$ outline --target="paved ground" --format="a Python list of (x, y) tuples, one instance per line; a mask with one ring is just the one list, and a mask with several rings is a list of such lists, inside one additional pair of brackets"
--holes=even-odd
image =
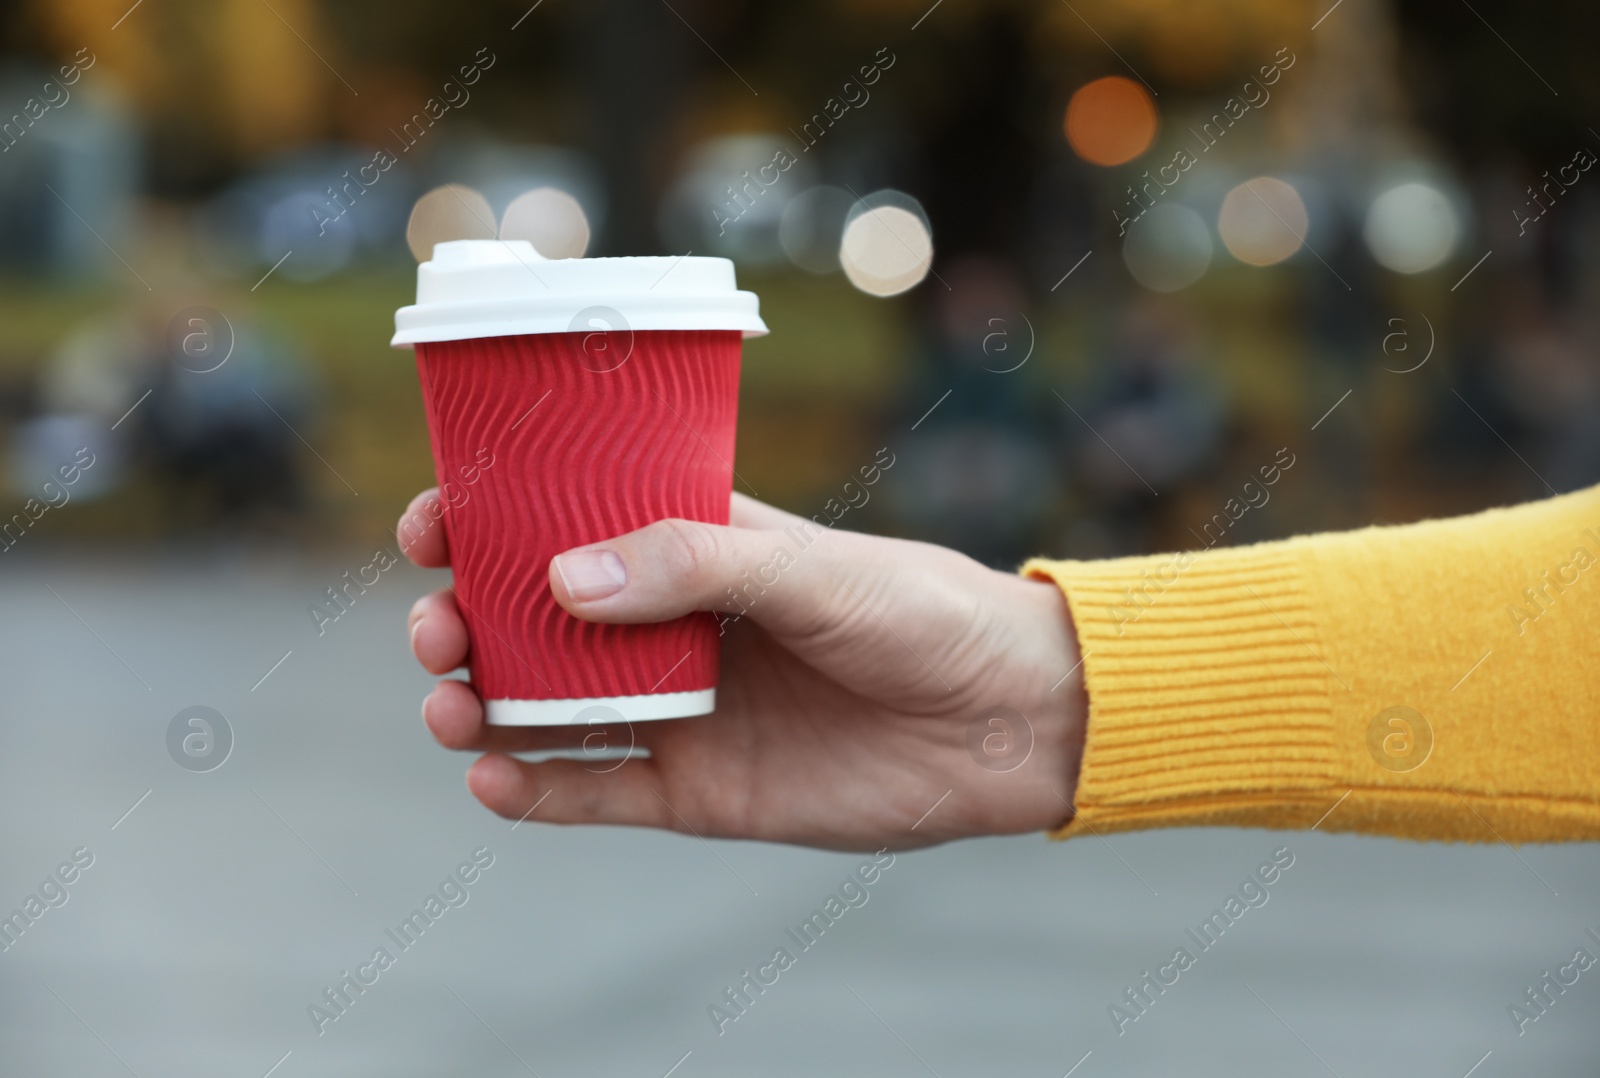
[[(899, 857), (869, 893), (719, 1036), (707, 1011), (740, 976), (792, 943), (785, 934), (836, 889), (859, 858), (629, 831), (517, 828), (478, 809), (460, 782), (466, 761), (435, 748), (416, 716), (428, 679), (407, 659), (403, 612), (428, 577), (396, 568), (319, 640), (304, 609), (319, 590), (371, 555), (298, 566), (207, 554), (96, 561), (17, 550), (0, 567), (0, 646), (11, 681), (0, 736), (0, 912), (20, 907), (62, 860), (86, 846), (94, 861), (0, 958), (0, 1072), (8, 1076), (246, 1076), (471, 1075), (607, 1076), (808, 1075), (1117, 1075), (1467, 1075), (1588, 1075), (1600, 1073), (1600, 966), (1587, 973), (1520, 1037), (1506, 1011), (1529, 984), (1600, 932), (1600, 859), (1595, 846), (1451, 848), (1317, 834), (1195, 830), (1053, 844), (1037, 837), (969, 842)], [(1176, 948), (1270, 851), (1286, 844), (1296, 858), (1263, 907), (1251, 910), (1118, 1037), (1107, 1007)], [(220, 710), (236, 737), (227, 763), (205, 774), (180, 769), (165, 744), (168, 722), (192, 704)], [(473, 850), (488, 846), (494, 864), (404, 952), (386, 936)], [(381, 946), (398, 957), (320, 1036), (306, 1009)]]

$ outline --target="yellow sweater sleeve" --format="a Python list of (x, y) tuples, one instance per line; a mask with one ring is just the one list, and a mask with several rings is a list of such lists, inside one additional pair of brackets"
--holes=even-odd
[(1423, 839), (1520, 842), (1600, 838), (1600, 489), (1457, 519), (1305, 537), (1248, 547), (1088, 562), (1033, 560), (1023, 571), (1063, 588), (1080, 643), (1090, 711), (1074, 816), (1055, 836), (1183, 825), (1226, 825), (1354, 831)]

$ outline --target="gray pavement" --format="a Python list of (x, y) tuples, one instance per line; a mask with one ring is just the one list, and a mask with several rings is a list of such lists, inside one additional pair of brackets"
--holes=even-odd
[[(1596, 847), (1451, 847), (1312, 833), (1178, 831), (1054, 843), (1040, 837), (971, 841), (902, 856), (808, 951), (786, 936), (849, 874), (859, 857), (625, 830), (513, 826), (481, 810), (461, 782), (468, 759), (436, 748), (416, 714), (430, 680), (408, 659), (402, 621), (413, 596), (443, 577), (396, 567), (319, 639), (304, 606), (371, 552), (312, 562), (265, 562), (240, 554), (54, 555), (17, 549), (0, 566), (0, 647), (9, 681), (0, 740), (0, 913), (21, 907), (60, 863), (85, 846), (94, 860), (0, 957), (0, 1075), (11, 1076), (471, 1076), (958, 1075), (1437, 1075), (1441, 1077), (1600, 1074), (1600, 964), (1582, 975), (1520, 1036), (1506, 1008), (1582, 946), (1600, 959), (1600, 862)], [(168, 723), (195, 704), (219, 710), (234, 734), (227, 762), (199, 774), (177, 766), (167, 749)], [(1286, 845), (1296, 859), (1269, 894), (1203, 953), (1186, 936), (1273, 850)], [(405, 951), (387, 935), (481, 847), (494, 861)], [(1120, 1036), (1107, 1008), (1185, 945), (1197, 958)], [(707, 1008), (784, 946), (795, 963), (718, 1034)], [(307, 1009), (383, 946), (396, 957), (338, 1018), (317, 1028)]]

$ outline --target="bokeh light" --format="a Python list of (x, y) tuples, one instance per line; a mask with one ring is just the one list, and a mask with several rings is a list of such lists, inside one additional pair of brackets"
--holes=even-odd
[(872, 206), (854, 215), (845, 226), (839, 249), (839, 261), (847, 277), (855, 287), (869, 294), (882, 297), (902, 293), (919, 284), (930, 271), (933, 251), (931, 231), (923, 216), (906, 207), (892, 204)]
[(1191, 208), (1173, 203), (1165, 203), (1150, 209), (1129, 230), (1123, 246), (1123, 258), (1132, 276), (1144, 287), (1157, 292), (1176, 292), (1196, 282), (1208, 268), (1212, 253), (1211, 234), (1203, 218)]
[(734, 259), (742, 267), (783, 263), (786, 253), (779, 242), (778, 229), (789, 200), (814, 185), (818, 155), (796, 150), (794, 135), (755, 131), (709, 138), (684, 148), (677, 172), (656, 212), (661, 239), (669, 250), (692, 250)]
[(1224, 198), (1218, 217), (1218, 231), (1225, 246), (1240, 261), (1256, 266), (1272, 265), (1290, 257), (1303, 245), (1309, 224), (1309, 217), (1303, 200), (1292, 185), (1273, 177), (1256, 177), (1234, 187)]
[(1101, 166), (1120, 165), (1137, 157), (1149, 148), (1156, 135), (1159, 119), (1155, 106), (1148, 92), (1136, 82), (1119, 76), (1110, 76), (1089, 82), (1078, 89), (1069, 101), (1064, 123), (1066, 136), (1074, 151), (1085, 160)]
[(581, 258), (587, 249), (591, 235), (588, 219), (580, 203), (570, 194), (555, 187), (540, 187), (520, 195), (509, 204), (500, 223), (499, 238), (506, 240), (527, 240), (546, 259)]
[(1422, 182), (1408, 182), (1384, 191), (1371, 204), (1365, 221), (1364, 238), (1375, 259), (1383, 266), (1398, 273), (1415, 274), (1434, 268), (1451, 256), (1460, 234), (1460, 223), (1449, 198), (1436, 188)]
[(472, 188), (457, 184), (447, 184), (427, 192), (414, 205), (406, 230), (407, 243), (418, 262), (429, 261), (436, 243), (468, 239), (492, 239), (496, 237), (496, 227), (493, 212), (484, 196)]

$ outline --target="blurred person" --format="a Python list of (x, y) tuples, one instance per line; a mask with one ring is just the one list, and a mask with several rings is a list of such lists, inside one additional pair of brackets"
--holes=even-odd
[[(165, 323), (155, 302), (130, 300), (119, 307), (87, 322), (64, 339), (38, 372), (35, 399), (40, 415), (22, 428), (18, 443), (38, 441), (34, 431), (54, 431), (53, 443), (69, 432), (94, 431), (96, 463), (78, 497), (88, 499), (118, 490), (137, 451), (137, 424), (128, 421), (132, 410), (159, 376), (161, 357), (156, 345)], [(64, 444), (35, 447), (28, 455), (48, 468), (52, 459), (77, 447)]]
[(92, 320), (64, 339), (40, 371), (37, 399), (44, 412), (90, 415), (104, 419), (108, 425), (117, 422), (152, 383), (160, 359), (151, 346), (152, 332), (146, 307), (127, 306)]
[(232, 322), (232, 353), (215, 369), (197, 370), (171, 363), (162, 366), (143, 427), (151, 463), (168, 482), (174, 495), (197, 502), (203, 519), (214, 522), (263, 524), (301, 510), (305, 501), (305, 484), (300, 465), (299, 430), (315, 416), (315, 389), (297, 347), (285, 336), (235, 315)]
[(1499, 347), (1492, 349), (1489, 376), (1517, 426), (1532, 433), (1538, 445), (1529, 453), (1539, 473), (1558, 492), (1571, 491), (1600, 481), (1600, 364), (1595, 360), (1596, 332), (1592, 322), (1576, 308), (1559, 305), (1532, 291), (1513, 290), (1514, 306), (1504, 323)]
[[(487, 753), (466, 774), (471, 793), (499, 815), (547, 822), (637, 825), (848, 850), (919, 847), (964, 837), (1047, 829), (1058, 837), (1180, 825), (1311, 828), (1433, 839), (1513, 842), (1600, 839), (1600, 665), (1593, 660), (1600, 608), (1600, 487), (1574, 494), (1460, 518), (1291, 539), (1238, 548), (1091, 561), (1030, 560), (1019, 575), (989, 569), (956, 552), (928, 544), (827, 530), (726, 636), (716, 712), (706, 717), (632, 724), (633, 737), (650, 755), (599, 774), (576, 759), (518, 760), (511, 753), (578, 749), (592, 727), (491, 727), (470, 684), (446, 679), (423, 702), (423, 719), (444, 747)], [(734, 611), (733, 590), (802, 519), (736, 493), (728, 527), (672, 519), (556, 556), (547, 574), (554, 597), (572, 616), (595, 623), (653, 623), (700, 611)], [(448, 588), (419, 599), (408, 617), (412, 649), (426, 670), (442, 675), (470, 661), (467, 626)], [(1032, 751), (1010, 771), (984, 767), (972, 733), (998, 707), (1024, 717)], [(426, 528), (402, 549), (420, 566), (449, 565), (448, 528)], [(433, 489), (414, 498), (403, 519), (438, 520), (445, 510)]]
[(1045, 516), (1056, 499), (1056, 487), (1049, 479), (1051, 415), (1027, 366), (1037, 341), (1024, 288), (1013, 269), (1000, 260), (972, 255), (954, 262), (942, 274), (950, 288), (934, 290), (927, 361), (918, 365), (918, 387), (909, 397), (920, 402), (939, 402), (928, 415), (908, 415), (905, 422), (918, 428), (896, 438), (907, 475), (902, 487), (890, 492), (896, 515), (932, 537), (987, 564), (1013, 563), (1032, 549)]
[[(1335, 196), (1326, 206), (1317, 229), (1317, 258), (1327, 258), (1325, 266), (1313, 262), (1303, 268), (1304, 290), (1298, 315), (1304, 334), (1305, 358), (1300, 376), (1307, 399), (1332, 403), (1351, 388), (1362, 399), (1375, 391), (1374, 380), (1390, 376), (1374, 370), (1371, 326), (1392, 326), (1386, 320), (1392, 313), (1380, 291), (1379, 270), (1365, 248), (1360, 224), (1345, 207), (1362, 199), (1368, 177), (1336, 156), (1315, 158), (1309, 165)], [(1339, 464), (1319, 471), (1316, 482), (1320, 490), (1318, 517), (1322, 527), (1346, 527), (1371, 518), (1378, 431), (1360, 409), (1338, 408), (1318, 427), (1319, 442), (1327, 448), (1325, 458)], [(1383, 358), (1390, 367), (1401, 366), (1392, 358)]]
[[(1478, 311), (1443, 383), (1439, 382), (1422, 448), (1431, 455), (1434, 467), (1465, 487), (1481, 487), (1486, 470), (1495, 473), (1497, 489), (1527, 494), (1572, 492), (1600, 481), (1600, 366), (1593, 357), (1598, 334), (1593, 321), (1576, 306), (1550, 298), (1552, 291), (1520, 276), (1504, 281), (1489, 312)], [(1507, 445), (1516, 447), (1521, 460), (1504, 453)]]
[[(186, 307), (171, 295), (143, 297), (89, 323), (65, 340), (40, 372), (38, 400), (45, 417), (73, 417), (98, 433), (92, 493), (109, 493), (136, 461), (150, 468), (174, 502), (198, 503), (202, 520), (236, 522), (297, 509), (304, 499), (295, 427), (309, 421), (315, 392), (297, 348), (287, 338), (258, 326), (236, 310), (231, 320), (208, 308)], [(201, 347), (186, 355), (184, 341), (204, 339)], [(185, 321), (181, 316), (194, 314), (201, 321)]]
[(1227, 404), (1213, 381), (1200, 370), (1196, 330), (1184, 311), (1171, 299), (1149, 295), (1134, 304), (1121, 316), (1109, 359), (1098, 368), (1074, 405), (1063, 405), (1062, 429), (1069, 432), (1066, 446), (1088, 501), (1087, 518), (1075, 533), (1101, 532), (1092, 543), (1101, 550), (1150, 548), (1158, 492), (1197, 476), (1213, 462), (1224, 432)]

